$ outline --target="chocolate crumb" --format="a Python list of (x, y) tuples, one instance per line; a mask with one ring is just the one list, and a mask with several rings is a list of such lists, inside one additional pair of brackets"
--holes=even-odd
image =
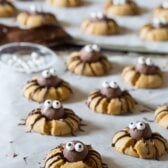
[(15, 158), (19, 155), (15, 153), (13, 153), (12, 157)]

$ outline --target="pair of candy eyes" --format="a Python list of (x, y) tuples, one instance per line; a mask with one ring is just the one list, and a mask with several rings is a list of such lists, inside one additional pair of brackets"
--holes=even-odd
[(52, 76), (56, 76), (57, 74), (55, 69), (49, 69), (51, 70), (46, 70), (42, 72), (42, 76), (45, 78), (51, 77)]
[(70, 142), (66, 144), (66, 148), (68, 151), (72, 151), (75, 150), (76, 152), (80, 152), (84, 151), (84, 145), (82, 143), (78, 143), (74, 144), (73, 142)]
[(47, 108), (53, 107), (53, 108), (57, 109), (61, 108), (62, 105), (61, 102), (60, 102), (56, 100), (56, 101), (47, 100), (44, 102), (44, 106)]
[(118, 88), (118, 84), (116, 82), (112, 81), (111, 82), (105, 81), (104, 83), (103, 81), (103, 85), (102, 83), (103, 87), (108, 88), (109, 87), (114, 88)]
[(135, 123), (133, 122), (129, 124), (129, 128), (132, 129), (138, 128), (136, 129), (140, 130), (144, 130), (146, 126), (143, 122), (141, 122)]
[(86, 47), (85, 45), (85, 49), (87, 52), (91, 52), (94, 51), (99, 52), (100, 50), (100, 48), (96, 45), (87, 45)]
[(151, 59), (149, 58), (146, 59), (142, 57), (141, 56), (138, 60), (139, 63), (141, 64), (152, 65), (153, 64)]
[(106, 16), (104, 14), (100, 12), (101, 13), (98, 13), (92, 12), (91, 15), (92, 18), (97, 18), (102, 19)]

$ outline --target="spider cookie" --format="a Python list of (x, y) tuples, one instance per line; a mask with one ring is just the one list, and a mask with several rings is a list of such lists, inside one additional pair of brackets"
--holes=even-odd
[(81, 1), (79, 0), (47, 0), (48, 4), (53, 5), (51, 6), (64, 7), (75, 7), (80, 5), (81, 3)]
[(142, 57), (138, 59), (138, 61), (137, 65), (133, 65), (126, 67), (123, 71), (122, 75), (124, 79), (126, 82), (127, 83), (136, 87), (137, 88), (147, 88), (145, 89), (153, 88), (157, 88), (161, 86), (163, 82), (162, 73), (159, 67), (153, 64), (152, 60), (149, 58), (146, 59)]
[(164, 0), (162, 4), (154, 10), (154, 17), (157, 18), (165, 18), (163, 19), (168, 20), (168, 0)]
[(101, 113), (112, 115), (122, 115), (128, 113), (134, 108), (135, 104), (135, 102), (131, 95), (125, 90), (123, 92), (120, 88), (116, 83), (112, 81), (112, 82), (107, 82), (107, 81), (103, 83), (103, 87), (91, 93), (88, 98), (86, 103), (90, 109), (96, 112)]
[(163, 17), (161, 18), (154, 18), (152, 23), (147, 23), (149, 24), (144, 25), (140, 31), (140, 37), (145, 40), (152, 41), (167, 41), (168, 39), (168, 35), (167, 31), (168, 27), (168, 19), (166, 19)]
[(70, 71), (78, 75), (93, 76), (100, 76), (106, 74), (111, 68), (111, 64), (108, 60), (102, 53), (100, 49), (97, 45), (88, 45), (83, 48), (82, 48), (80, 52), (74, 52), (71, 54), (67, 64), (69, 71)]
[(81, 123), (81, 119), (70, 109), (64, 108), (60, 102), (56, 100), (54, 101), (50, 100), (46, 100), (41, 108), (38, 108), (32, 111), (28, 116), (26, 120), (26, 125), (29, 129), (42, 134), (50, 135), (55, 136), (59, 136), (71, 134), (74, 135), (78, 130), (82, 130), (80, 129)]
[(24, 85), (23, 92), (24, 96), (28, 99), (38, 102), (43, 102), (48, 99), (55, 100), (57, 100), (56, 99), (61, 101), (66, 100), (71, 96), (72, 92), (70, 85), (65, 81), (61, 79), (56, 75), (56, 71), (53, 69), (49, 69), (51, 70), (46, 70), (42, 72), (42, 75), (38, 77), (34, 77), (31, 81), (29, 81)]
[(168, 129), (168, 106), (164, 105), (165, 106), (158, 107), (155, 112), (155, 121), (160, 125), (163, 127)]
[(82, 30), (89, 34), (98, 35), (109, 35), (118, 34), (120, 30), (119, 26), (118, 25), (115, 20), (114, 20), (110, 18), (109, 18), (103, 14), (101, 13), (92, 13), (91, 16), (91, 18), (86, 20), (82, 23), (81, 28)]
[(135, 15), (139, 14), (139, 8), (135, 2), (131, 0), (106, 0), (106, 1), (104, 5), (104, 12), (109, 16), (116, 15), (120, 16)]
[(62, 144), (54, 149), (48, 152), (45, 162), (44, 168), (86, 168), (108, 168), (108, 166), (102, 162), (102, 159), (100, 154), (96, 151), (89, 145), (87, 145), (80, 141), (75, 140), (64, 144)]
[(17, 10), (13, 4), (11, 4), (13, 3), (6, 0), (0, 0), (0, 17), (12, 17), (16, 15), (17, 11)]
[(112, 145), (116, 150), (117, 151), (127, 155), (144, 159), (157, 159), (157, 160), (168, 151), (168, 144), (167, 140), (158, 133), (152, 132), (151, 128), (150, 128), (149, 124), (142, 122), (133, 122), (129, 124), (129, 127), (117, 132), (114, 136), (112, 141)]
[(57, 24), (57, 20), (55, 16), (54, 15), (50, 13), (42, 12), (34, 11), (36, 12), (24, 12), (20, 13), (17, 17), (17, 21), (20, 26), (26, 28), (33, 28), (42, 26), (47, 25), (53, 25)]

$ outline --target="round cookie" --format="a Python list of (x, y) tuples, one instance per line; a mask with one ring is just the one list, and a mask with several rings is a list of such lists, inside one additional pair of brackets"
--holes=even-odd
[(90, 18), (84, 21), (81, 25), (81, 29), (85, 32), (89, 34), (98, 35), (111, 35), (118, 34), (120, 31), (120, 29), (118, 25), (114, 19), (109, 18), (103, 14), (101, 13), (92, 13)]
[(78, 75), (91, 76), (101, 76), (108, 73), (108, 72), (111, 68), (111, 64), (108, 60), (102, 53), (100, 49), (97, 45), (88, 45), (83, 48), (82, 48), (80, 52), (74, 52), (71, 54), (67, 63), (68, 70)]
[(143, 26), (140, 31), (140, 37), (145, 40), (152, 41), (167, 41), (168, 39), (168, 30), (167, 32), (168, 26), (168, 20), (167, 20), (164, 18), (154, 18), (152, 23), (149, 23)]
[(55, 16), (53, 14), (49, 13), (34, 11), (36, 12), (24, 12), (20, 13), (17, 17), (17, 21), (20, 26), (26, 28), (32, 28), (39, 27), (45, 25), (53, 25), (57, 24), (57, 20)]
[(149, 58), (146, 59), (142, 57), (141, 56), (138, 60), (138, 61), (137, 65), (134, 65), (128, 66), (123, 70), (122, 75), (126, 83), (127, 83), (136, 87), (137, 88), (144, 88), (148, 89), (157, 88), (161, 86), (163, 82), (162, 72), (161, 71), (159, 67), (153, 64), (152, 60)]
[(17, 10), (16, 7), (12, 4), (13, 3), (6, 0), (0, 0), (0, 17), (12, 17), (16, 15), (17, 14)]
[(167, 105), (163, 105), (165, 106), (158, 107), (155, 112), (155, 121), (160, 125), (163, 127), (168, 129), (168, 106)]
[(113, 82), (105, 82), (103, 83), (103, 87), (100, 89), (98, 89), (90, 94), (86, 102), (89, 108), (94, 111), (100, 113), (112, 115), (121, 115), (129, 113), (134, 107), (135, 106), (135, 102), (131, 95), (125, 90), (123, 92), (120, 88), (116, 83), (112, 81)]
[(168, 20), (168, 0), (164, 0), (163, 3), (154, 10), (154, 17), (157, 18), (165, 18), (163, 19)]
[(34, 77), (31, 81), (29, 81), (24, 85), (23, 92), (24, 96), (28, 99), (38, 102), (43, 102), (48, 99), (55, 100), (59, 100), (61, 101), (66, 100), (71, 96), (72, 92), (72, 90), (69, 84), (65, 81), (61, 79), (57, 76), (55, 70), (53, 69), (49, 69), (51, 70), (46, 70), (42, 72), (42, 75), (38, 77)]
[(64, 168), (108, 168), (108, 166), (106, 164), (102, 163), (102, 159), (100, 154), (96, 151), (89, 145), (85, 145), (83, 142), (76, 140), (63, 144), (61, 144), (61, 145), (55, 148), (48, 152), (45, 162), (44, 168), (55, 168), (59, 167)]
[(107, 14), (105, 15), (112, 16), (114, 15), (121, 16), (135, 15), (139, 14), (140, 10), (139, 12), (139, 8), (135, 2), (131, 0), (106, 0), (104, 4), (104, 12)]
[(157, 159), (157, 160), (168, 151), (168, 143), (166, 139), (158, 133), (152, 132), (150, 127), (149, 124), (142, 122), (133, 122), (129, 124), (129, 127), (117, 132), (113, 137), (112, 142), (112, 146), (117, 150), (115, 151), (120, 152), (127, 155), (144, 159)]
[(81, 120), (71, 109), (63, 108), (62, 104), (58, 101), (56, 100), (54, 101), (50, 100), (46, 100), (41, 108), (38, 108), (32, 111), (28, 116), (26, 120), (26, 125), (29, 129), (39, 133), (42, 134), (50, 135), (55, 136), (60, 136), (72, 134), (73, 136), (79, 129), (80, 131), (81, 121)]
[(80, 5), (81, 3), (81, 1), (79, 0), (47, 0), (48, 4), (52, 6), (63, 7), (75, 7)]

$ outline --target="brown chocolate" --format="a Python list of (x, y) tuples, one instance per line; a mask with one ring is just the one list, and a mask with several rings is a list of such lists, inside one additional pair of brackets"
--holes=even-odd
[(158, 70), (159, 70), (158, 66), (152, 65), (141, 64), (137, 64), (135, 69), (136, 69), (137, 72), (148, 75), (152, 75), (157, 74)]
[(115, 98), (119, 98), (122, 94), (122, 92), (120, 88), (119, 87), (115, 88), (109, 87), (103, 87), (100, 91), (102, 95), (106, 96), (108, 99)]
[(92, 50), (94, 51), (88, 52), (86, 51), (84, 47), (80, 52), (80, 57), (82, 61), (87, 62), (95, 62), (99, 61), (102, 55), (100, 54), (102, 53)]
[(56, 120), (60, 119), (64, 117), (64, 110), (62, 106), (58, 109), (56, 109), (52, 107), (48, 108), (44, 107), (41, 109), (41, 112), (47, 119), (52, 120)]
[[(67, 161), (72, 162), (74, 162), (83, 161), (86, 157), (88, 153), (88, 147), (83, 143), (79, 141), (72, 141), (70, 144), (72, 143), (74, 145), (74, 149), (72, 146), (72, 150), (70, 150), (67, 148), (68, 142), (64, 147), (63, 154), (65, 159), (67, 159)], [(82, 146), (83, 150), (81, 151), (76, 150), (81, 146)]]
[(136, 140), (144, 139), (148, 139), (152, 136), (152, 132), (150, 127), (148, 123), (140, 122), (137, 122), (137, 125), (139, 123), (140, 127), (143, 123), (145, 126), (145, 128), (141, 130), (137, 128), (137, 126), (134, 128), (129, 128), (129, 133), (132, 138)]
[(71, 37), (58, 25), (43, 25), (43, 26), (30, 29), (22, 29), (18, 27), (11, 27), (1, 24), (0, 25), (0, 44), (4, 44), (12, 42), (29, 42), (41, 44), (46, 45), (48, 46), (53, 45), (63, 44), (71, 40)]
[(56, 76), (50, 76), (52, 77), (45, 78), (41, 76), (37, 79), (38, 84), (42, 87), (56, 87), (60, 84), (62, 80)]

